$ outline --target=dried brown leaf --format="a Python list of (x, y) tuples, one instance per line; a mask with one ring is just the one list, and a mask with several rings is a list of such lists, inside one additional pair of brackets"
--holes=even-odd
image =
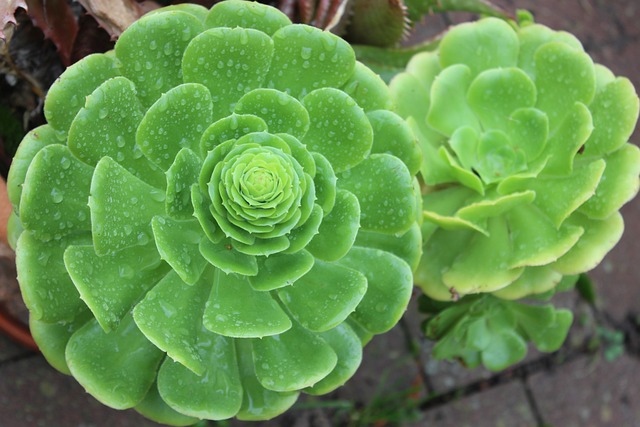
[(27, 11), (27, 5), (24, 0), (8, 0), (8, 2), (0, 2), (0, 39), (4, 40), (6, 39), (5, 32), (5, 28), (9, 25), (16, 25), (15, 15), (16, 9), (21, 8)]
[(78, 29), (77, 20), (69, 4), (66, 0), (26, 0), (28, 7), (28, 13), (34, 24), (42, 30), (46, 38), (50, 38), (57, 48), (61, 59), (64, 65), (69, 65), (70, 61), (71, 53)]
[(155, 2), (149, 1), (139, 3), (133, 0), (78, 0), (88, 13), (94, 17), (101, 27), (105, 29), (114, 41), (127, 28), (144, 14), (150, 10), (157, 8), (159, 6)]

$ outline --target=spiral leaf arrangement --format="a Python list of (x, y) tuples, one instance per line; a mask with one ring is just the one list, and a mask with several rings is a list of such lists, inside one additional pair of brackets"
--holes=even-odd
[[(575, 37), (529, 21), (519, 26), (492, 17), (456, 26), (443, 37), (436, 51), (415, 55), (404, 72), (391, 81), (392, 95), (401, 115), (406, 118), (417, 135), (424, 153), (421, 174), (423, 181), (424, 223), (422, 227), (424, 251), (414, 280), (432, 300), (449, 301), (470, 295), (461, 305), (474, 310), (450, 309), (435, 318), (428, 335), (442, 340), (442, 354), (462, 356), (472, 365), (483, 361), (479, 354), (491, 348), (492, 336), (512, 359), (484, 363), (497, 370), (525, 355), (527, 332), (515, 327), (516, 318), (528, 318), (530, 313), (522, 312), (523, 316), (488, 315), (490, 311), (504, 313), (503, 307), (495, 309), (500, 299), (512, 300), (553, 291), (558, 284), (595, 267), (620, 238), (624, 223), (618, 209), (637, 193), (640, 168), (640, 150), (627, 142), (638, 118), (638, 98), (630, 81), (593, 62)], [(559, 335), (566, 334), (570, 321), (565, 310), (558, 315), (545, 315), (545, 323)], [(509, 304), (509, 311), (520, 310), (517, 305)], [(479, 293), (487, 298), (474, 298)]]
[(284, 412), (302, 392), (321, 395), (342, 385), (358, 368), (363, 346), (372, 336), (389, 330), (404, 312), (412, 289), (412, 272), (420, 258), (419, 199), (416, 175), (422, 155), (406, 123), (390, 109), (389, 89), (372, 71), (357, 62), (350, 46), (335, 35), (304, 25), (294, 25), (277, 9), (254, 3), (227, 0), (208, 10), (194, 5), (165, 8), (143, 17), (122, 34), (111, 53), (91, 55), (69, 68), (51, 88), (45, 103), (46, 124), (29, 133), (22, 142), (9, 177), (10, 199), (15, 209), (14, 228), (22, 231), (16, 244), (19, 283), (31, 316), (32, 332), (46, 358), (60, 371), (71, 374), (97, 399), (114, 408), (133, 408), (154, 420), (175, 425), (190, 425), (200, 419), (267, 419)]

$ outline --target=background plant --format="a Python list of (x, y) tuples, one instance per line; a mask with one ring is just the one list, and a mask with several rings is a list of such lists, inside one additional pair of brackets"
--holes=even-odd
[(426, 311), (432, 314), (426, 326), (427, 336), (439, 340), (434, 350), (436, 357), (464, 359), (469, 366), (481, 364), (498, 371), (525, 357), (527, 341), (533, 341), (542, 351), (552, 351), (560, 347), (571, 323), (570, 311), (508, 302), (532, 296), (546, 297), (573, 284), (579, 275), (595, 267), (620, 238), (624, 224), (618, 210), (637, 193), (640, 168), (640, 150), (627, 142), (638, 118), (638, 98), (628, 78), (616, 77), (602, 65), (594, 64), (575, 37), (531, 22), (531, 17), (523, 13), (519, 24), (491, 18), (456, 26), (443, 37), (436, 50), (413, 56), (405, 71), (391, 81), (392, 94), (400, 114), (407, 119), (418, 138), (424, 154), (420, 175), (423, 181), (424, 222), (422, 226), (424, 253), (414, 279), (429, 299), (455, 302), (443, 305), (425, 302)]

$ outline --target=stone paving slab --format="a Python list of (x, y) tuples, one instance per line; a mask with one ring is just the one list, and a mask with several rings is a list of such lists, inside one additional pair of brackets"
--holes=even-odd
[(536, 425), (535, 417), (529, 405), (524, 387), (520, 382), (513, 382), (506, 385), (491, 388), (477, 394), (459, 399), (443, 407), (430, 410), (425, 413), (420, 425), (425, 426), (448, 427), (524, 427)]
[[(120, 411), (106, 407), (85, 392), (75, 380), (56, 371), (48, 365), (42, 356), (35, 355), (17, 361), (7, 362), (0, 365), (0, 426), (5, 427), (156, 427), (160, 425), (146, 419), (132, 410)], [(0, 348), (6, 344), (7, 339), (0, 335)]]
[(640, 423), (640, 406), (638, 400), (640, 396), (640, 360), (624, 355), (612, 362), (607, 361), (600, 357), (584, 357), (559, 367), (555, 371), (538, 373), (529, 378), (529, 386), (545, 422), (553, 427), (638, 427)]

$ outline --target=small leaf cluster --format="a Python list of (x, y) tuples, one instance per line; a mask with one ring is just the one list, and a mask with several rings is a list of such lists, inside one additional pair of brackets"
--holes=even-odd
[(9, 195), (15, 211), (14, 226), (22, 231), (16, 243), (19, 283), (31, 316), (31, 330), (45, 356), (57, 369), (72, 375), (97, 399), (119, 410), (132, 407), (152, 419), (174, 425), (188, 425), (200, 419), (269, 419), (288, 409), (302, 392), (321, 395), (342, 385), (358, 368), (364, 343), (394, 326), (406, 308), (412, 290), (412, 271), (420, 260), (419, 195), (416, 175), (422, 155), (406, 122), (390, 110), (390, 91), (378, 76), (357, 61), (350, 46), (335, 35), (304, 25), (295, 25), (274, 7), (234, 0), (218, 3), (210, 10), (192, 5), (169, 7), (144, 16), (122, 34), (111, 53), (91, 55), (70, 67), (51, 88), (45, 103), (46, 124), (30, 132), (21, 143), (9, 176)]

